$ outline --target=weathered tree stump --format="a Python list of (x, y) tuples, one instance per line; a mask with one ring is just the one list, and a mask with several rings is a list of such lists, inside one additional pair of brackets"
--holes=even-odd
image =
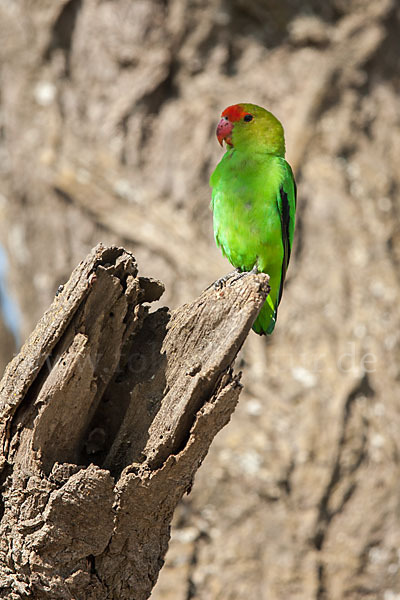
[(180, 497), (190, 490), (196, 470), (201, 464), (216, 433), (228, 422), (240, 395), (240, 374), (233, 374), (232, 364), (267, 294), (267, 275), (249, 276), (219, 291), (207, 290), (198, 299), (171, 312), (165, 307), (150, 313), (148, 303), (158, 300), (165, 289), (159, 281), (139, 276), (134, 257), (123, 249), (98, 245), (75, 270), (67, 284), (59, 290), (53, 302), (22, 349), (8, 367), (0, 386), (1, 414), (1, 461), (3, 492), (0, 559), (0, 596), (5, 599), (147, 599), (156, 581), (168, 545), (171, 517)]

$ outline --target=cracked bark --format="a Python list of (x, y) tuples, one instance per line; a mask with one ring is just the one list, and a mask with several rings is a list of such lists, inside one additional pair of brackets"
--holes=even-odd
[(171, 312), (166, 307), (150, 313), (148, 303), (159, 299), (165, 288), (159, 281), (139, 276), (134, 257), (121, 248), (98, 245), (75, 270), (67, 284), (60, 289), (53, 302), (22, 349), (8, 367), (0, 386), (1, 412), (0, 433), (3, 494), (0, 558), (0, 594), (2, 598), (69, 599), (147, 599), (156, 581), (168, 545), (170, 524), (174, 509), (184, 493), (190, 491), (195, 472), (201, 464), (216, 433), (229, 421), (240, 394), (240, 374), (232, 373), (233, 362), (268, 292), (267, 275), (250, 276), (218, 292), (210, 288), (195, 301)]

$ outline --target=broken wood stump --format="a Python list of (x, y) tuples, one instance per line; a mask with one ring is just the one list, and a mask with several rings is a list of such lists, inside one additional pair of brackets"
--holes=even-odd
[(148, 598), (156, 581), (168, 545), (170, 525), (174, 509), (184, 493), (190, 491), (194, 476), (217, 432), (228, 422), (240, 395), (240, 375), (233, 372), (232, 365), (268, 293), (268, 275), (252, 275), (218, 291), (211, 288), (193, 302), (171, 311), (164, 307), (151, 313), (149, 304), (159, 299), (164, 289), (162, 282), (139, 275), (134, 257), (122, 248), (98, 245), (74, 271), (68, 283), (60, 287), (53, 302), (17, 356), (10, 363), (0, 384), (0, 459), (2, 490), (0, 564), (0, 597), (10, 599), (143, 600)]

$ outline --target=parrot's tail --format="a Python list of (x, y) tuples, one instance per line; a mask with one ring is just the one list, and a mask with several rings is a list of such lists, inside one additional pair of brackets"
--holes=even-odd
[(258, 316), (253, 325), (253, 329), (256, 333), (260, 335), (271, 334), (273, 331), (276, 323), (277, 315), (277, 308), (273, 305), (272, 301), (269, 296), (268, 296)]

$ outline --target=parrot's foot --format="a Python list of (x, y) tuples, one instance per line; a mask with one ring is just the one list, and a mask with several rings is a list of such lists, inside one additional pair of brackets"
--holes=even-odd
[(257, 267), (256, 265), (249, 271), (243, 271), (237, 270), (237, 272), (235, 276), (231, 278), (229, 285), (231, 286), (239, 280), (249, 275), (258, 274), (259, 272)]
[(206, 290), (210, 289), (212, 287), (216, 290), (222, 289), (226, 284), (229, 280), (235, 277), (240, 273), (240, 269), (236, 268), (235, 270), (227, 274), (214, 282), (207, 287)]

